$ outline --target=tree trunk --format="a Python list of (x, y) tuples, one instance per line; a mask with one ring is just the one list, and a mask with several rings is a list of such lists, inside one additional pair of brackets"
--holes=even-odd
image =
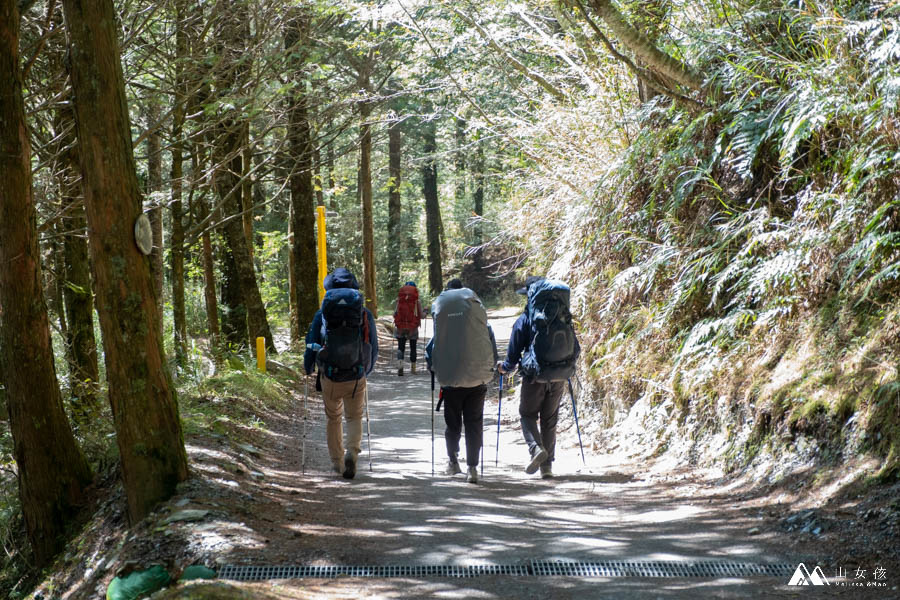
[(96, 396), (99, 379), (99, 368), (93, 318), (93, 299), (87, 241), (85, 236), (86, 220), (83, 202), (76, 198), (79, 188), (72, 164), (68, 164), (63, 177), (67, 192), (63, 196), (64, 213), (63, 226), (68, 233), (63, 239), (65, 259), (65, 283), (63, 291), (68, 319), (67, 342), (66, 346), (75, 414), (81, 423), (88, 424), (95, 418), (99, 409)]
[[(473, 176), (475, 187), (473, 198), (473, 211), (476, 217), (480, 219), (484, 213), (484, 183), (485, 173), (484, 142), (478, 134), (475, 157), (473, 165)], [(474, 227), (474, 245), (479, 246), (484, 243), (483, 234), (483, 225), (479, 220)], [(481, 256), (479, 251), (477, 256)]]
[[(206, 308), (210, 349), (214, 357), (218, 358), (220, 354), (220, 332), (216, 291), (215, 270), (211, 234), (209, 228), (205, 228), (201, 236), (205, 307)], [(201, 200), (204, 212), (209, 212), (205, 200)]]
[[(230, 170), (219, 172), (216, 177), (218, 194), (225, 200), (223, 205), (226, 221), (224, 228), (224, 235), (229, 249), (234, 271), (228, 279), (236, 282), (242, 304), (246, 311), (246, 322), (250, 337), (242, 339), (241, 344), (251, 343), (251, 351), (255, 354), (255, 338), (264, 337), (267, 351), (275, 353), (275, 349), (272, 336), (256, 278), (252, 260), (240, 217), (240, 206), (238, 196), (240, 190), (237, 185), (237, 178), (228, 172), (236, 168), (236, 172), (240, 172), (240, 164), (241, 159), (240, 154), (236, 153)], [(226, 137), (233, 142), (239, 145), (239, 135)], [(230, 150), (238, 150), (234, 146), (230, 146)]]
[(48, 301), (57, 316), (60, 332), (65, 340), (68, 336), (68, 328), (63, 301), (64, 295), (63, 289), (65, 285), (64, 278), (65, 270), (63, 245), (59, 242), (60, 236), (64, 235), (63, 226), (61, 220), (54, 225), (55, 237), (48, 242), (53, 262), (53, 268), (46, 286), (48, 296)]
[(400, 281), (402, 237), (401, 230), (402, 205), (401, 198), (401, 176), (402, 140), (401, 121), (395, 120), (388, 129), (389, 151), (389, 176), (388, 213), (388, 288), (393, 291), (399, 289)]
[(188, 12), (186, 0), (177, 0), (175, 4), (176, 33), (174, 70), (175, 74), (174, 88), (175, 92), (173, 114), (171, 160), (171, 236), (170, 259), (172, 294), (174, 350), (177, 365), (183, 368), (187, 362), (187, 338), (185, 296), (184, 252), (185, 237), (183, 219), (183, 206), (182, 201), (184, 185), (183, 176), (184, 130), (187, 96), (187, 79), (184, 64), (189, 54), (189, 41), (186, 22)]
[(0, 81), (6, 82), (0, 89), (0, 169), (4, 181), (0, 188), (0, 298), (0, 374), (5, 386), (21, 505), (29, 541), (33, 549), (36, 567), (47, 566), (54, 555), (65, 547), (64, 537), (91, 479), (90, 469), (75, 440), (64, 412), (54, 366), (49, 321), (43, 296), (35, 210), (32, 188), (29, 138), (26, 127), (18, 49), (19, 14), (16, 0), (0, 0)]
[[(162, 245), (163, 225), (161, 197), (163, 187), (161, 141), (158, 129), (154, 129), (147, 137), (148, 192), (151, 196), (149, 215), (153, 237), (153, 246), (150, 258), (151, 270), (153, 277), (158, 309), (160, 313), (160, 335), (163, 335), (163, 285), (164, 281), (163, 264), (163, 249)], [(160, 119), (159, 105), (152, 100), (148, 116), (149, 123), (154, 123)]]
[[(364, 280), (363, 285), (366, 306), (377, 319), (377, 306), (376, 271), (374, 244), (373, 196), (371, 170), (371, 155), (372, 147), (371, 126), (369, 119), (372, 108), (368, 100), (359, 101), (360, 119), (360, 161), (359, 170), (360, 196), (362, 209), (363, 261)], [(360, 80), (360, 88), (368, 92), (370, 86), (368, 75), (364, 73)]]
[(245, 121), (242, 134), (242, 158), (241, 199), (242, 223), (251, 261), (253, 260), (254, 251), (253, 242), (253, 207), (254, 201), (252, 193), (252, 180), (250, 176), (250, 172), (252, 168), (252, 154), (250, 146), (250, 123)]
[(471, 239), (467, 232), (468, 217), (465, 208), (466, 184), (466, 158), (465, 154), (466, 136), (466, 119), (457, 118), (455, 121), (455, 141), (456, 147), (454, 161), (455, 188), (454, 197), (455, 202), (454, 213), (458, 215), (461, 211), (466, 216), (459, 225), (463, 233), (463, 239)]
[(222, 308), (221, 325), (223, 339), (227, 346), (237, 349), (245, 348), (249, 339), (246, 310), (240, 291), (237, 270), (230, 246), (226, 242), (219, 245), (221, 252), (221, 267), (222, 271), (221, 288), (221, 304)]
[(611, 0), (591, 0), (591, 4), (596, 12), (624, 45), (628, 47), (641, 62), (663, 76), (692, 90), (700, 90), (702, 86), (702, 78), (697, 74), (686, 64), (659, 50), (651, 40), (641, 32), (630, 25), (612, 3)]
[(423, 194), (425, 199), (427, 245), (429, 285), (432, 297), (443, 291), (443, 281), (441, 247), (441, 219), (438, 192), (438, 181), (436, 157), (437, 146), (436, 139), (436, 126), (433, 119), (423, 124), (424, 151), (425, 159), (422, 169)]
[[(256, 278), (251, 252), (245, 233), (242, 220), (242, 191), (239, 176), (243, 171), (242, 151), (243, 125), (236, 120), (235, 111), (222, 116), (217, 127), (217, 149), (219, 153), (219, 168), (215, 175), (215, 187), (222, 201), (225, 220), (224, 234), (233, 262), (235, 278), (246, 313), (249, 338), (242, 339), (242, 344), (250, 343), (251, 352), (256, 353), (256, 337), (263, 337), (268, 351), (272, 353), (276, 351)], [(249, 18), (245, 7), (236, 3), (227, 3), (222, 6), (222, 25), (219, 33), (219, 54), (224, 57), (225, 67), (218, 83), (218, 92), (220, 96), (233, 93), (240, 88), (248, 66), (241, 63), (242, 53), (247, 41)]]
[(289, 246), (288, 259), (289, 307), (290, 329), (291, 348), (296, 351), (301, 348), (301, 339), (302, 337), (299, 325), (297, 288), (296, 281), (295, 248), (294, 217), (294, 209), (293, 204), (289, 204), (288, 233), (288, 240)]
[(337, 195), (335, 191), (336, 184), (334, 172), (335, 172), (335, 159), (334, 142), (328, 145), (326, 152), (326, 166), (328, 174), (329, 204), (329, 210), (337, 213)]
[(187, 462), (175, 397), (159, 333), (159, 318), (149, 261), (135, 245), (134, 227), (142, 209), (131, 140), (131, 132), (117, 38), (116, 15), (111, 0), (86, 3), (75, 0), (64, 0), (82, 177), (99, 318), (103, 336), (110, 401), (113, 412), (130, 520), (134, 524), (148, 514), (157, 503), (171, 496), (177, 484), (188, 477)]
[[(57, 177), (61, 202), (61, 217), (59, 223), (62, 233), (63, 256), (62, 267), (56, 270), (61, 281), (62, 297), (68, 322), (64, 332), (67, 364), (70, 384), (72, 414), (78, 425), (90, 425), (98, 416), (100, 408), (97, 396), (99, 383), (99, 369), (93, 317), (94, 305), (88, 250), (86, 217), (81, 189), (75, 116), (71, 101), (59, 103), (54, 116), (54, 135), (58, 160)], [(64, 71), (65, 46), (61, 44), (52, 46), (51, 57), (54, 67)], [(63, 28), (63, 18), (61, 14), (54, 17), (54, 26)], [(67, 98), (71, 100), (71, 90), (67, 90)]]
[(313, 184), (313, 146), (311, 136), (312, 131), (309, 119), (309, 99), (304, 89), (306, 83), (303, 76), (304, 60), (301, 56), (308, 41), (310, 23), (308, 15), (297, 10), (286, 25), (285, 36), (285, 48), (293, 55), (291, 67), (296, 86), (289, 99), (289, 120), (288, 129), (290, 157), (293, 168), (290, 175), (292, 238), (291, 250), (295, 292), (290, 300), (297, 305), (298, 333), (306, 331), (319, 307), (315, 204), (315, 190)]
[(313, 149), (314, 178), (314, 185), (316, 197), (316, 206), (325, 206), (324, 197), (324, 182), (322, 176), (322, 165), (321, 152), (318, 143), (318, 131), (313, 139), (314, 151)]

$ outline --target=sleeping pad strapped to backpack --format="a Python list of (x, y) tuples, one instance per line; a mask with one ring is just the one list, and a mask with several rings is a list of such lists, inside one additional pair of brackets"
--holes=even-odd
[(335, 288), (327, 291), (323, 300), (322, 309), (324, 336), (324, 343), (316, 358), (320, 373), (332, 381), (339, 382), (357, 380), (363, 377), (370, 361), (371, 351), (370, 333), (368, 329), (368, 321), (363, 305), (363, 296), (358, 290), (347, 288)]
[(399, 289), (397, 307), (394, 316), (394, 323), (397, 328), (410, 330), (419, 328), (419, 318), (417, 314), (417, 309), (419, 293), (415, 285), (405, 285)]
[(432, 353), (432, 368), (442, 387), (474, 387), (490, 382), (493, 376), (494, 350), (487, 324), (486, 312), (480, 300), (472, 290), (464, 288), (443, 291), (436, 299), (432, 308), (434, 324), (434, 341)]
[(568, 286), (558, 281), (546, 279), (535, 283), (528, 289), (527, 313), (532, 331), (532, 343), (524, 352), (521, 359), (521, 368), (524, 375), (537, 382), (549, 382), (564, 381), (574, 375), (579, 351), (569, 307), (570, 291)]

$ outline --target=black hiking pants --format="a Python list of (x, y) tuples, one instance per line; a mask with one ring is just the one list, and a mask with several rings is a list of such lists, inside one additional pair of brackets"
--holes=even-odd
[(451, 462), (456, 462), (463, 425), (465, 429), (466, 457), (467, 466), (473, 467), (478, 465), (483, 441), (483, 412), (487, 386), (481, 385), (474, 387), (465, 388), (459, 387), (442, 387), (442, 394), (446, 427), (445, 432), (445, 437), (448, 456)]
[(547, 463), (551, 463), (555, 457), (556, 431), (560, 400), (564, 392), (566, 382), (540, 383), (523, 378), (521, 386), (521, 390), (519, 411), (523, 435), (530, 452), (538, 445), (542, 446), (548, 453)]
[[(410, 363), (417, 363), (417, 338), (409, 338), (410, 352)], [(403, 361), (407, 339), (406, 337), (398, 337), (398, 354), (397, 358), (402, 362)]]

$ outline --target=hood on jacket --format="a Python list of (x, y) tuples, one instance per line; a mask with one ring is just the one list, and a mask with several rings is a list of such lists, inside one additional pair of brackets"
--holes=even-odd
[(336, 268), (333, 272), (326, 276), (324, 280), (323, 285), (326, 291), (331, 289), (340, 288), (346, 288), (359, 289), (359, 285), (355, 276), (346, 268)]

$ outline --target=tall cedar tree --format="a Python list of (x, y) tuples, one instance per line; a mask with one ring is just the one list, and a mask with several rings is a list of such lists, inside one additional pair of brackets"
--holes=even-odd
[(37, 566), (45, 566), (65, 544), (63, 536), (91, 478), (90, 469), (74, 438), (64, 412), (55, 371), (48, 318), (42, 290), (41, 268), (36, 229), (36, 215), (32, 190), (29, 136), (26, 128), (18, 50), (19, 16), (16, 0), (0, 0), (0, 81), (8, 82), (0, 87), (0, 172), (4, 176), (0, 188), (0, 299), (0, 372), (7, 390), (7, 402), (16, 463), (20, 499), (28, 536)]
[[(484, 197), (485, 165), (484, 142), (481, 137), (480, 132), (476, 132), (476, 148), (475, 157), (472, 166), (474, 187), (473, 198), (473, 211), (476, 218), (483, 217), (484, 209)], [(474, 245), (479, 246), (484, 243), (483, 234), (483, 224), (478, 220), (474, 227)], [(476, 267), (480, 267), (481, 251), (479, 250), (475, 257), (476, 263)]]
[(284, 35), (285, 48), (291, 58), (291, 70), (295, 85), (289, 97), (289, 122), (288, 127), (289, 145), (292, 167), (290, 178), (291, 206), (291, 256), (290, 265), (293, 275), (294, 291), (290, 301), (296, 305), (298, 334), (308, 328), (318, 308), (318, 281), (317, 248), (315, 233), (315, 195), (313, 183), (313, 153), (312, 132), (309, 116), (309, 102), (304, 74), (306, 47), (309, 41), (310, 16), (301, 10), (296, 10), (286, 24)]
[(78, 149), (75, 130), (75, 116), (70, 103), (61, 103), (57, 116), (61, 166), (58, 170), (63, 208), (62, 227), (63, 231), (64, 263), (63, 271), (65, 281), (62, 287), (68, 324), (66, 331), (66, 353), (68, 362), (75, 418), (88, 424), (100, 409), (96, 394), (99, 379), (99, 368), (93, 318), (94, 307), (88, 245), (85, 235), (87, 225), (78, 172)]
[(130, 521), (136, 522), (148, 514), (157, 503), (170, 497), (179, 483), (188, 477), (186, 456), (176, 400), (164, 354), (153, 282), (148, 258), (135, 245), (134, 226), (143, 209), (135, 168), (130, 125), (117, 37), (117, 20), (112, 0), (93, 1), (65, 0), (64, 5), (82, 176), (98, 312), (103, 338), (110, 401), (113, 413)]
[[(154, 280), (154, 288), (160, 313), (163, 311), (163, 288), (164, 284), (163, 253), (163, 226), (162, 203), (158, 201), (163, 189), (161, 134), (159, 128), (155, 128), (147, 135), (147, 153), (148, 193), (157, 196), (151, 203), (149, 214), (151, 224), (153, 244), (151, 255), (151, 269)], [(148, 123), (155, 123), (161, 119), (159, 102), (151, 101), (148, 112)], [(163, 320), (161, 317), (159, 322), (162, 327)]]
[(438, 175), (436, 157), (437, 146), (436, 137), (436, 121), (432, 118), (422, 124), (423, 148), (425, 158), (422, 168), (422, 182), (425, 201), (427, 246), (429, 285), (432, 296), (442, 292), (443, 286), (442, 257), (441, 248), (441, 220), (438, 190)]
[(376, 265), (375, 263), (374, 238), (373, 196), (371, 167), (372, 139), (370, 118), (372, 111), (372, 105), (368, 96), (371, 90), (370, 72), (374, 65), (374, 51), (370, 49), (365, 62), (360, 70), (358, 84), (367, 97), (359, 102), (360, 120), (359, 138), (360, 142), (359, 181), (359, 192), (361, 201), (363, 234), (363, 285), (366, 307), (377, 317)]
[(183, 180), (184, 129), (187, 97), (187, 87), (186, 64), (189, 52), (189, 43), (187, 27), (188, 12), (186, 0), (175, 0), (175, 51), (174, 70), (175, 76), (174, 87), (175, 93), (172, 117), (171, 176), (171, 242), (170, 255), (173, 319), (174, 350), (177, 364), (183, 367), (187, 360), (187, 336), (185, 294), (185, 236), (182, 199), (184, 185)]
[[(465, 204), (466, 190), (466, 157), (465, 153), (466, 149), (466, 120), (461, 118), (455, 118), (455, 141), (454, 166), (455, 184), (454, 197), (455, 211), (460, 211)], [(461, 231), (467, 232), (466, 226), (468, 219), (464, 219), (460, 226)], [(464, 234), (463, 239), (468, 239), (468, 235)]]
[[(236, 282), (241, 301), (246, 310), (246, 326), (250, 336), (241, 340), (241, 345), (249, 342), (254, 355), (256, 351), (255, 338), (263, 337), (268, 351), (274, 353), (275, 348), (265, 309), (257, 282), (249, 244), (244, 231), (242, 217), (242, 189), (239, 175), (243, 173), (242, 146), (244, 124), (238, 121), (236, 109), (229, 108), (227, 113), (220, 119), (217, 128), (218, 171), (215, 176), (215, 187), (222, 201), (225, 220), (224, 236), (230, 252), (233, 270), (230, 274)], [(224, 97), (240, 88), (248, 67), (243, 55), (249, 32), (249, 19), (245, 2), (241, 0), (235, 2), (224, 2), (218, 5), (219, 11), (218, 52), (223, 58), (222, 68), (217, 81), (217, 96)]]
[(400, 190), (402, 174), (401, 166), (402, 152), (402, 138), (401, 121), (397, 119), (391, 123), (388, 130), (389, 154), (389, 179), (388, 206), (388, 289), (394, 291), (398, 289), (400, 284), (401, 252), (401, 223), (402, 207)]

